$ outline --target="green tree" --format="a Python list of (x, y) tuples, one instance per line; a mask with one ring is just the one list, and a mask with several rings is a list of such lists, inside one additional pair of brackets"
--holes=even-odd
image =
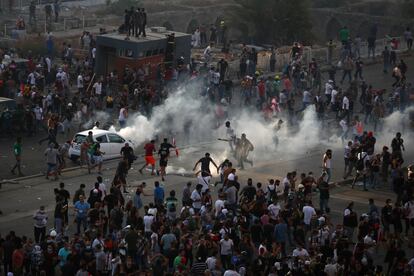
[(252, 38), (257, 43), (271, 43), (279, 45), (283, 45), (289, 44), (295, 41), (311, 41), (313, 36), (311, 32), (312, 26), (310, 18), (310, 11), (309, 0), (235, 0), (239, 6), (230, 11), (231, 25), (241, 31), (242, 35), (248, 33), (248, 37)]

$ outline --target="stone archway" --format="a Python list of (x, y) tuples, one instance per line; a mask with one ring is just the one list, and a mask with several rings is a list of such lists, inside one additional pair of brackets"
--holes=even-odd
[(167, 21), (163, 23), (162, 26), (164, 27), (169, 31), (173, 31), (174, 29), (172, 25), (169, 21)]
[(343, 26), (336, 18), (332, 17), (328, 22), (326, 26), (326, 36), (327, 40), (331, 39), (335, 40), (339, 38), (339, 31)]
[(200, 26), (199, 22), (195, 19), (193, 19), (188, 23), (186, 31), (188, 34), (192, 34), (196, 29), (197, 28)]

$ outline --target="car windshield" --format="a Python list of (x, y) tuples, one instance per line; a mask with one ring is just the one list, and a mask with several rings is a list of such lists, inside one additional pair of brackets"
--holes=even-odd
[(75, 135), (75, 136), (73, 140), (73, 142), (79, 144), (83, 142), (86, 138), (88, 136), (84, 135), (79, 134)]

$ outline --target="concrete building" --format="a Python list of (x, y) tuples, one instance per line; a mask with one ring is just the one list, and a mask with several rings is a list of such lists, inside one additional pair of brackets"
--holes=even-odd
[[(131, 68), (142, 67), (148, 75), (153, 76), (159, 64), (168, 61), (168, 55), (171, 54), (172, 58), (172, 63), (175, 64), (178, 57), (183, 57), (185, 63), (189, 63), (191, 54), (191, 35), (183, 33), (168, 31), (162, 27), (149, 28), (145, 38), (128, 37), (124, 34), (114, 33), (99, 35), (96, 40), (97, 48), (96, 64), (95, 69), (97, 76), (102, 76), (107, 74), (115, 69), (121, 73), (127, 65)], [(167, 40), (174, 36), (174, 44), (170, 43), (170, 47)]]

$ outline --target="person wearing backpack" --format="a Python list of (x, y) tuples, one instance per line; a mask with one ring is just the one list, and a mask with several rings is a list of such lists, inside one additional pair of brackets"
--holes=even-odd
[(165, 203), (166, 211), (167, 211), (166, 214), (167, 218), (171, 220), (172, 221), (176, 219), (176, 212), (178, 200), (175, 196), (176, 194), (175, 190), (171, 190), (170, 192), (170, 196), (166, 199)]
[(367, 168), (366, 164), (369, 164), (369, 157), (367, 153), (361, 149), (360, 153), (357, 154), (357, 159), (355, 167), (356, 167), (356, 174), (352, 183), (351, 188), (353, 189), (356, 182), (361, 176), (362, 178), (364, 191), (368, 191), (368, 189), (366, 187), (366, 180)]

